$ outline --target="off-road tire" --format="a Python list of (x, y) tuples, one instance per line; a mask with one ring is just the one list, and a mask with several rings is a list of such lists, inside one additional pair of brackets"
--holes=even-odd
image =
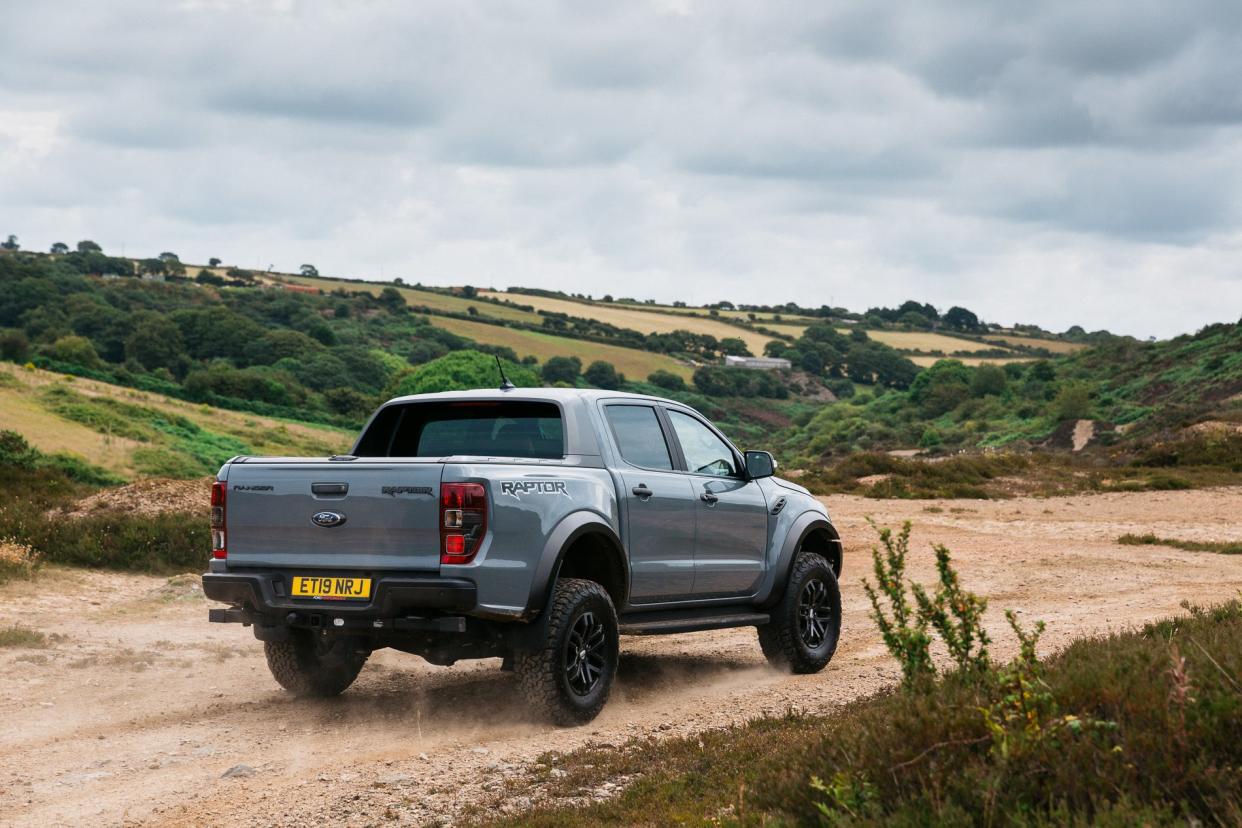
[(332, 697), (340, 694), (352, 684), (369, 656), (369, 651), (360, 647), (355, 639), (343, 636), (327, 637), (320, 633), (307, 630), (292, 630), (288, 641), (264, 641), (265, 655), (271, 674), (284, 689), (298, 697)]
[[(839, 587), (831, 566), (821, 555), (803, 551), (798, 553), (782, 596), (771, 612), (769, 623), (758, 627), (758, 637), (762, 651), (772, 666), (797, 674), (817, 673), (828, 664), (836, 650), (840, 634), (841, 606)], [(811, 634), (807, 634), (808, 611), (805, 605), (808, 594), (812, 599), (813, 622)]]
[[(581, 725), (594, 719), (606, 703), (616, 673), (619, 651), (619, 634), (616, 612), (610, 597), (601, 585), (592, 581), (566, 578), (556, 581), (551, 597), (528, 645), (514, 650), (513, 662), (520, 689), (527, 701), (538, 714), (561, 726)], [(570, 651), (570, 643), (588, 620), (593, 626), (587, 625), (598, 638), (593, 652), (603, 657), (596, 662), (599, 672), (585, 694), (576, 690), (572, 682), (581, 681), (573, 665), (583, 660)]]

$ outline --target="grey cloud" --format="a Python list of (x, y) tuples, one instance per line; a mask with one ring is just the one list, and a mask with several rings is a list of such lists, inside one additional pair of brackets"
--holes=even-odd
[[(1021, 318), (1023, 301), (1049, 317), (1030, 321), (1118, 327), (1117, 318), (1164, 332), (1192, 326), (1212, 306), (1185, 297), (1190, 285), (1235, 285), (1242, 202), (1242, 6), (1231, 0), (920, 4), (849, 2), (817, 7), (793, 0), (596, 6), (556, 2), (470, 3), (163, 2), (120, 0), (103, 4), (17, 4), (0, 30), (0, 150), (23, 140), (21, 152), (0, 152), (0, 229), (28, 240), (109, 233), (129, 245), (218, 255), (224, 239), (254, 246), (286, 268), (313, 259), (324, 272), (394, 273), (426, 281), (512, 282), (502, 272), (599, 295), (622, 283), (661, 298), (766, 300), (774, 273), (799, 301), (870, 305), (911, 296), (976, 305), (1001, 318)], [(1153, 299), (1165, 306), (1159, 316), (1124, 300), (1068, 312), (1068, 294), (1047, 301), (997, 286), (1055, 270), (1100, 282), (1090, 295), (1119, 295), (1135, 271), (1158, 293), (1162, 270), (1203, 279)], [(26, 117), (57, 125), (49, 135), (22, 127)], [(1049, 289), (1073, 291), (1069, 278)]]

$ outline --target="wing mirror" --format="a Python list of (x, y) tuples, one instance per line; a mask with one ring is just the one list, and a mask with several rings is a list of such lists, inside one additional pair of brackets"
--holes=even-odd
[(744, 456), (748, 478), (753, 480), (772, 476), (776, 472), (777, 464), (771, 453), (766, 451), (745, 451)]

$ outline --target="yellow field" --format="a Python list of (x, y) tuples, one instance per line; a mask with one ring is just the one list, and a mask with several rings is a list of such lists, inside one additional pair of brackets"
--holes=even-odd
[(40, 391), (58, 384), (86, 398), (111, 398), (121, 402), (183, 417), (209, 432), (234, 438), (242, 442), (251, 453), (282, 455), (323, 455), (347, 451), (355, 436), (352, 431), (214, 408), (137, 390), (81, 378), (66, 380), (63, 375), (41, 370), (27, 371), (14, 364), (0, 363), (0, 424), (23, 435), (31, 445), (45, 452), (66, 452), (127, 478), (136, 476), (134, 451), (156, 449), (162, 446), (102, 433), (81, 423), (58, 416), (42, 404)]
[(596, 359), (610, 362), (630, 379), (644, 380), (649, 374), (661, 369), (678, 375), (688, 380), (692, 374), (692, 368), (668, 356), (634, 349), (567, 338), (543, 333), (443, 317), (433, 317), (434, 324), (461, 336), (480, 342), (512, 348), (520, 356), (532, 355), (542, 362), (553, 356), (576, 356), (582, 360), (584, 368)]
[(977, 366), (985, 364), (1003, 365), (1014, 362), (1032, 362), (1036, 358), (1023, 356), (1005, 357), (955, 357), (917, 356), (908, 356), (910, 360), (921, 367), (929, 367), (942, 359), (954, 359), (970, 366)]
[[(541, 325), (542, 317), (535, 313), (514, 308), (408, 287), (397, 287), (409, 305), (426, 307), (436, 311), (466, 314), (471, 306), (475, 307), (479, 314), (493, 318)], [(389, 285), (355, 282), (346, 282), (320, 277), (309, 277), (282, 275), (282, 279), (293, 283), (317, 287), (327, 291), (338, 289), (365, 291), (377, 296)], [(519, 301), (526, 297), (513, 296), (508, 298)], [(534, 304), (522, 300), (520, 304)]]
[(761, 355), (764, 347), (771, 337), (749, 331), (718, 320), (700, 318), (678, 313), (642, 310), (622, 305), (578, 302), (564, 299), (495, 292), (481, 292), (481, 294), (498, 298), (505, 298), (543, 310), (596, 319), (606, 323), (644, 333), (670, 333), (677, 330), (684, 330), (713, 336), (719, 339), (734, 337), (743, 340), (754, 354)]
[(987, 334), (986, 339), (1003, 341), (1009, 344), (1014, 345), (1043, 348), (1056, 354), (1065, 354), (1072, 353), (1087, 347), (1087, 344), (1013, 335), (1007, 335)]

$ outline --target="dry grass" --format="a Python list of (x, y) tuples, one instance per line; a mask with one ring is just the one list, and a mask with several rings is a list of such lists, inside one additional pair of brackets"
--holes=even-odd
[[(14, 382), (0, 384), (0, 421), (4, 427), (21, 433), (31, 445), (43, 452), (66, 452), (125, 478), (135, 477), (134, 450), (153, 447), (134, 440), (103, 433), (56, 415), (44, 407), (41, 390), (67, 381), (63, 375), (37, 369), (30, 372), (14, 364), (0, 363), (0, 371), (8, 374)], [(295, 455), (302, 454), (330, 454), (346, 449), (355, 435), (346, 430), (215, 408), (83, 378), (75, 378), (66, 385), (74, 392), (88, 398), (107, 398), (186, 418), (205, 430), (239, 439), (257, 454)]]
[(520, 356), (532, 355), (542, 362), (553, 356), (578, 356), (585, 367), (595, 360), (606, 360), (631, 379), (644, 379), (654, 371), (663, 370), (676, 374), (688, 380), (692, 374), (691, 368), (668, 356), (634, 349), (562, 337), (536, 332), (450, 318), (437, 317), (432, 320), (436, 326), (483, 343), (510, 347)]
[(1016, 362), (1026, 362), (1035, 361), (1034, 357), (1015, 356), (1013, 357), (959, 357), (913, 356), (907, 357), (913, 362), (921, 367), (929, 367), (941, 359), (954, 359), (970, 366), (977, 366), (985, 364), (1000, 365)]
[[(468, 313), (471, 306), (475, 307), (479, 314), (492, 318), (536, 324), (542, 324), (542, 318), (538, 314), (516, 308), (496, 305), (488, 302), (473, 301), (465, 298), (412, 288), (396, 288), (410, 305), (427, 307), (435, 311), (463, 314)], [(281, 279), (298, 284), (318, 287), (328, 292), (339, 288), (349, 291), (364, 291), (377, 296), (389, 285), (340, 281), (321, 277), (305, 277), (286, 275)], [(526, 301), (529, 297), (513, 295), (505, 297), (517, 303), (534, 305), (534, 301)]]
[(677, 330), (685, 330), (722, 339), (733, 337), (742, 339), (753, 353), (762, 354), (764, 346), (772, 337), (748, 331), (721, 321), (690, 316), (665, 310), (644, 310), (622, 305), (590, 303), (554, 298), (495, 292), (481, 292), (485, 295), (497, 298), (505, 298), (543, 310), (596, 319), (606, 323), (644, 333), (670, 333)]
[(47, 636), (39, 631), (20, 626), (11, 626), (4, 628), (0, 628), (0, 647), (7, 648), (26, 648), (30, 649), (47, 647), (48, 641)]
[(1072, 353), (1090, 346), (1083, 343), (1076, 343), (1057, 340), (1011, 335), (1000, 335), (988, 334), (984, 337), (990, 340), (998, 340), (1013, 345), (1043, 348), (1055, 354), (1065, 354)]

